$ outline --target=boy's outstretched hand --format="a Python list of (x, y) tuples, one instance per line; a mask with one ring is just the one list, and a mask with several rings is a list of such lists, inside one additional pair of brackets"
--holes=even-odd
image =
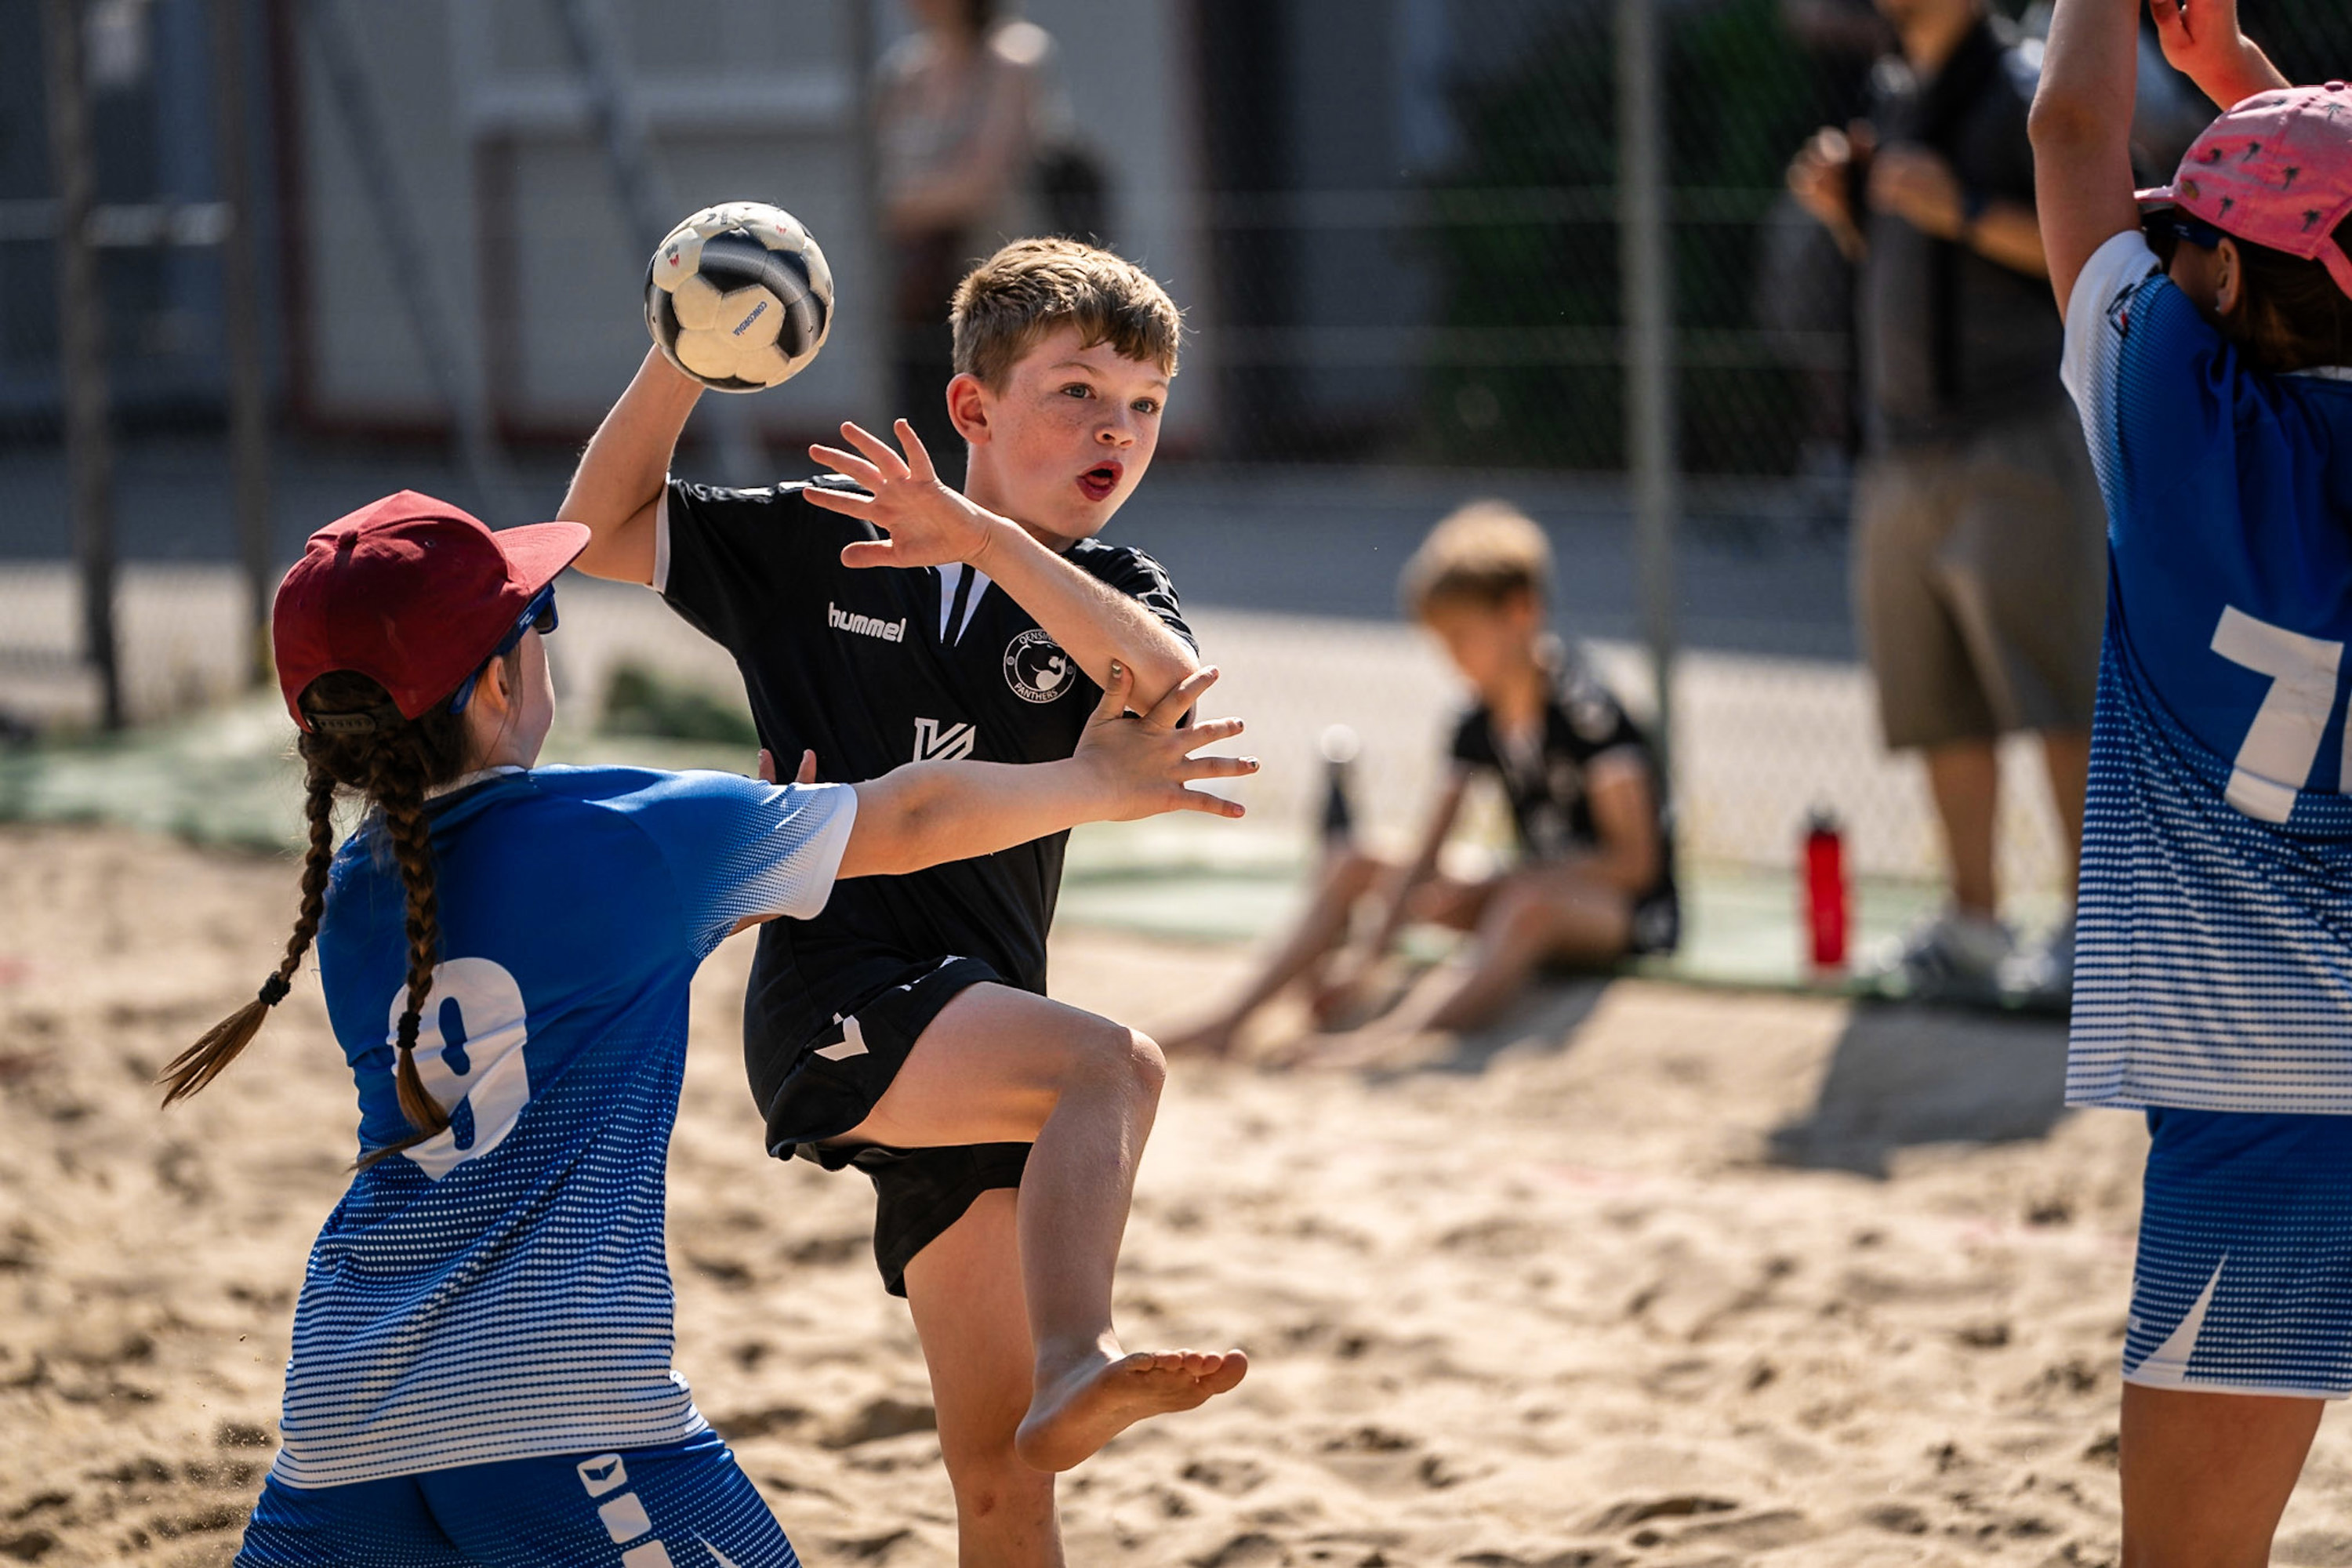
[(1101, 701), (1081, 736), (1073, 760), (1092, 763), (1100, 773), (1112, 801), (1102, 820), (1131, 820), (1175, 810), (1192, 810), (1235, 819), (1245, 815), (1242, 805), (1185, 787), (1191, 780), (1246, 776), (1259, 770), (1256, 758), (1191, 755), (1201, 747), (1241, 734), (1245, 727), (1238, 718), (1209, 721), (1179, 729), (1178, 722), (1219, 675), (1213, 666), (1192, 672), (1140, 717), (1126, 711), (1133, 677), (1123, 664), (1115, 663)]
[(807, 500), (824, 509), (868, 521), (888, 536), (883, 540), (855, 542), (843, 549), (842, 563), (852, 568), (887, 566), (915, 568), (976, 561), (987, 549), (997, 519), (939, 479), (927, 451), (909, 423), (900, 418), (893, 427), (906, 456), (853, 422), (844, 422), (841, 433), (856, 452), (823, 445), (812, 446), (811, 457), (871, 492), (863, 496), (812, 486), (803, 493)]

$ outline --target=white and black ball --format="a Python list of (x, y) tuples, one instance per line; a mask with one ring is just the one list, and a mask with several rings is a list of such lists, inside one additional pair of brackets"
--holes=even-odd
[(755, 392), (783, 383), (814, 360), (829, 331), (834, 304), (832, 277), (820, 247), (799, 221), (777, 206), (737, 201), (707, 208), (689, 217), (663, 240), (649, 262), (645, 289), (646, 317), (654, 341), (672, 364), (707, 387), (726, 392)]

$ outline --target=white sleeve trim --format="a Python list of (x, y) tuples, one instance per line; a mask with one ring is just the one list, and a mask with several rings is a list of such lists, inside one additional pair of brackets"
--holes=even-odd
[(780, 908), (774, 912), (795, 919), (810, 919), (822, 912), (835, 883), (857, 814), (858, 798), (855, 786), (844, 784), (785, 785), (788, 794), (814, 795), (827, 801), (824, 818), (795, 858), (797, 874), (792, 879), (793, 895), (788, 907)]
[(2158, 268), (2158, 262), (2142, 233), (2137, 228), (2118, 231), (2097, 248), (2079, 274), (2071, 295), (2066, 314), (2061, 377), (2079, 408), (2088, 412), (2092, 380), (2099, 352), (2100, 335), (2117, 298)]
[(656, 503), (655, 521), (654, 562), (649, 585), (657, 593), (666, 594), (670, 563), (670, 539), (668, 505), (669, 483), (667, 475)]

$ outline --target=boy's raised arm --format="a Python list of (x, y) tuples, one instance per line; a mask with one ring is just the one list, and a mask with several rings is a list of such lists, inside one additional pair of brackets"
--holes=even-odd
[(586, 525), (593, 537), (573, 564), (591, 576), (651, 584), (656, 561), (656, 515), (677, 439), (700, 394), (700, 386), (669, 364), (657, 350), (649, 350), (636, 374), (589, 441), (557, 517)]
[(1372, 935), (1360, 951), (1360, 961), (1341, 984), (1350, 984), (1383, 958), (1407, 922), (1410, 895), (1435, 873), (1443, 849), (1460, 814), (1472, 774), (1458, 765), (1448, 776), (1424, 823), (1413, 857), (1391, 885), (1381, 889), (1381, 912)]
[(888, 537), (846, 546), (843, 563), (854, 567), (925, 567), (965, 562), (984, 574), (1036, 621), (1095, 682), (1106, 686), (1114, 663), (1132, 672), (1134, 704), (1149, 709), (1201, 667), (1196, 653), (1143, 604), (1071, 563), (1010, 521), (988, 510), (940, 481), (919, 437), (903, 418), (894, 426), (905, 457), (855, 423), (842, 426), (845, 439), (856, 450), (818, 446), (811, 455), (863, 486), (870, 495), (813, 489), (806, 498), (814, 505), (871, 522)]
[(2051, 281), (2063, 315), (2083, 268), (2105, 241), (2139, 225), (2128, 142), (2135, 101), (2139, 0), (2057, 0), (2030, 120), (2042, 238)]

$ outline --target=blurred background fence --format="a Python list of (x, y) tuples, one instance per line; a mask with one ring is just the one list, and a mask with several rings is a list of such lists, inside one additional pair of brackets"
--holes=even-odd
[[(1276, 667), (1244, 685), (1268, 763), (1260, 815), (1303, 823), (1313, 787), (1308, 739), (1334, 718), (1367, 728), (1377, 816), (1408, 811), (1442, 720), (1445, 682), (1397, 673), (1419, 655), (1394, 616), (1394, 572), (1428, 522), (1475, 494), (1516, 499), (1550, 531), (1561, 558), (1560, 617), (1641, 705), (1654, 706), (1651, 639), (1676, 657), (1674, 743), (1687, 855), (1784, 865), (1808, 806), (1843, 811), (1864, 870), (1924, 875), (1936, 862), (1919, 781), (1880, 755), (1847, 605), (1845, 503), (1855, 441), (1845, 275), (1824, 238), (1782, 196), (1781, 169), (1811, 129), (1850, 116), (1888, 38), (1866, 0), (1654, 0), (1662, 277), (1628, 277), (1619, 29), (1630, 0), (1029, 0), (1017, 9), (1048, 32), (1064, 132), (1103, 174), (1105, 237), (1169, 282), (1192, 328), (1160, 467), (1117, 527), (1167, 559), (1189, 598)], [(631, 146), (678, 216), (706, 201), (756, 195), (806, 218), (841, 279), (842, 315), (818, 366), (690, 447), (686, 461), (711, 473), (805, 472), (797, 447), (835, 417), (891, 411), (868, 83), (911, 16), (885, 0), (0, 0), (0, 731), (88, 730), (109, 716), (100, 640), (112, 637), (123, 717), (152, 721), (231, 699), (253, 679), (252, 582), (273, 577), (311, 527), (387, 489), (414, 484), (510, 522), (552, 509), (574, 450), (644, 350), (635, 301), (646, 244), (628, 202)], [(1626, 306), (1647, 280), (1671, 312), (1655, 368), (1673, 402), (1672, 559), (1640, 549), (1627, 463), (1642, 399)], [(100, 304), (103, 460), (95, 475), (68, 462), (72, 268), (58, 242), (76, 211)], [(2336, 75), (2352, 58), (2352, 14), (2335, 0), (2243, 0), (2244, 24), (2302, 80)], [(2039, 781), (2016, 759), (2005, 867), (2014, 886), (2053, 889), (2060, 862)], [(2142, 127), (2152, 174), (2210, 110), (2151, 59)], [(61, 183), (59, 28), (69, 28), (88, 132), (87, 195)], [(1643, 563), (1672, 574), (1645, 622)]]

